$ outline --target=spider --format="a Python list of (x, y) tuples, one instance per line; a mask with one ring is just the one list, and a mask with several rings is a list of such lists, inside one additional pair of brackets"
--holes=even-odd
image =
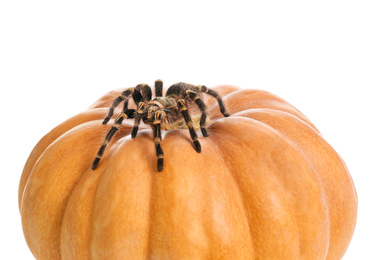
[[(100, 161), (108, 144), (121, 125), (124, 119), (134, 118), (134, 124), (131, 133), (131, 137), (135, 138), (137, 134), (139, 125), (141, 121), (151, 126), (153, 131), (157, 160), (157, 168), (160, 173), (163, 169), (163, 151), (161, 147), (161, 130), (180, 129), (188, 129), (193, 143), (194, 148), (199, 154), (201, 151), (201, 146), (193, 123), (199, 122), (199, 127), (204, 137), (208, 136), (206, 129), (206, 120), (209, 120), (207, 116), (207, 108), (201, 98), (201, 92), (210, 95), (217, 99), (221, 112), (225, 117), (229, 116), (220, 95), (215, 91), (203, 85), (194, 85), (181, 82), (171, 85), (163, 98), (163, 82), (160, 80), (155, 80), (155, 96), (152, 100), (152, 91), (148, 84), (140, 84), (135, 87), (126, 89), (115, 99), (111, 105), (108, 114), (101, 124), (107, 124), (113, 115), (116, 107), (123, 101), (124, 103), (122, 112), (116, 118), (112, 127), (107, 134), (103, 141), (102, 145), (99, 149), (92, 165), (93, 171), (97, 168)], [(130, 96), (134, 101), (138, 109), (128, 109), (128, 103)], [(200, 110), (202, 114), (190, 114), (190, 111), (195, 112)]]

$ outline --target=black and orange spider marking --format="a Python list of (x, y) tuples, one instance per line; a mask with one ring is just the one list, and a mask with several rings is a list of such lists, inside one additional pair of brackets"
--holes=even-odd
[[(180, 128), (184, 129), (188, 129), (195, 149), (199, 154), (202, 149), (196, 133), (196, 126), (200, 128), (204, 137), (208, 136), (206, 128), (206, 122), (208, 119), (207, 112), (207, 108), (201, 98), (202, 93), (210, 95), (217, 99), (221, 112), (225, 117), (229, 116), (220, 95), (215, 91), (210, 89), (203, 85), (194, 85), (180, 82), (172, 85), (167, 91), (163, 98), (163, 84), (161, 80), (155, 80), (155, 96), (152, 100), (152, 92), (150, 87), (146, 84), (140, 84), (133, 88), (129, 88), (122, 92), (120, 96), (115, 99), (110, 107), (107, 117), (104, 119), (103, 124), (106, 124), (114, 114), (114, 109), (122, 102), (124, 102), (122, 111), (116, 118), (112, 127), (107, 134), (93, 162), (92, 167), (93, 171), (97, 168), (99, 163), (108, 144), (121, 125), (124, 119), (134, 118), (134, 125), (131, 132), (132, 139), (136, 137), (138, 131), (138, 127), (141, 121), (152, 126), (157, 159), (157, 167), (158, 171), (162, 171), (163, 167), (163, 151), (161, 147), (161, 130), (167, 130)], [(128, 109), (128, 101), (131, 96), (136, 105), (136, 109)], [(202, 114), (195, 114), (191, 115), (190, 111), (198, 109)]]

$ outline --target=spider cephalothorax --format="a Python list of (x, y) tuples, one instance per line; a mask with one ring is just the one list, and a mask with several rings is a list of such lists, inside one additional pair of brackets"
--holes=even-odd
[[(200, 128), (204, 137), (208, 136), (206, 129), (206, 123), (208, 119), (206, 106), (201, 98), (201, 93), (205, 93), (214, 97), (217, 99), (221, 112), (225, 117), (229, 117), (221, 98), (217, 92), (208, 88), (203, 85), (194, 85), (180, 82), (172, 85), (167, 91), (163, 98), (163, 84), (160, 79), (155, 82), (155, 96), (152, 100), (152, 92), (150, 87), (146, 84), (140, 84), (133, 88), (129, 88), (122, 92), (122, 94), (114, 100), (109, 110), (107, 117), (104, 119), (103, 124), (106, 124), (114, 114), (114, 109), (123, 101), (124, 103), (122, 112), (116, 118), (112, 127), (106, 136), (102, 144), (92, 165), (92, 170), (96, 169), (108, 143), (120, 127), (123, 119), (134, 118), (134, 125), (131, 132), (132, 139), (136, 137), (140, 122), (151, 125), (153, 131), (156, 150), (158, 171), (162, 171), (163, 167), (163, 152), (160, 144), (161, 140), (161, 130), (167, 130), (179, 128), (185, 128), (189, 130), (195, 150), (199, 153), (201, 152), (201, 146), (198, 140), (198, 137), (195, 131)], [(128, 109), (128, 101), (131, 96), (136, 104), (137, 109)], [(200, 110), (201, 114), (194, 114), (196, 110)], [(195, 124), (198, 120), (199, 124)]]

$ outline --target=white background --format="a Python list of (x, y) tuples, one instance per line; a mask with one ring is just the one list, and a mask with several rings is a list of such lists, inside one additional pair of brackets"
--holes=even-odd
[(163, 79), (166, 85), (181, 81), (210, 86), (229, 83), (246, 88), (254, 88), (267, 90), (285, 99), (302, 111), (318, 128), (326, 139), (344, 159), (354, 180), (359, 197), (359, 215), (355, 234), (344, 259), (373, 259), (372, 243), (373, 223), (372, 203), (373, 193), (372, 111), (373, 55), (373, 14), (372, 1), (202, 1), (15, 1), (5, 0), (0, 2), (0, 42), (1, 130), (2, 146), (0, 150), (1, 169), (0, 196), (0, 259), (33, 259), (23, 237), (17, 202), (18, 183), (25, 162), (33, 147), (41, 137), (62, 121), (84, 110), (100, 96), (113, 89), (132, 86), (144, 82), (150, 83), (159, 78)]

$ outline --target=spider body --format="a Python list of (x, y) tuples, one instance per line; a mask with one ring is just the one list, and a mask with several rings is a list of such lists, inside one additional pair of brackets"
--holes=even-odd
[[(207, 108), (201, 98), (203, 93), (213, 96), (217, 99), (221, 112), (225, 117), (229, 116), (219, 94), (203, 85), (194, 85), (182, 82), (171, 85), (163, 97), (163, 84), (160, 79), (155, 82), (155, 96), (153, 99), (151, 88), (146, 84), (140, 84), (133, 88), (129, 88), (122, 92), (122, 94), (114, 100), (109, 110), (107, 117), (104, 119), (103, 124), (107, 123), (113, 115), (115, 108), (123, 101), (123, 110), (116, 118), (112, 127), (106, 136), (92, 164), (92, 169), (95, 170), (98, 166), (100, 160), (109, 142), (119, 128), (124, 119), (134, 118), (134, 125), (131, 132), (132, 139), (136, 137), (139, 125), (141, 121), (151, 126), (153, 130), (154, 140), (157, 158), (157, 167), (158, 171), (162, 171), (163, 167), (163, 151), (160, 144), (162, 139), (161, 134), (161, 130), (168, 130), (181, 128), (188, 129), (195, 149), (199, 154), (201, 151), (201, 146), (198, 140), (198, 137), (195, 131), (200, 129), (204, 137), (208, 136), (205, 126), (209, 123), (209, 119), (207, 115)], [(128, 102), (131, 96), (136, 105), (136, 109), (128, 109)]]

